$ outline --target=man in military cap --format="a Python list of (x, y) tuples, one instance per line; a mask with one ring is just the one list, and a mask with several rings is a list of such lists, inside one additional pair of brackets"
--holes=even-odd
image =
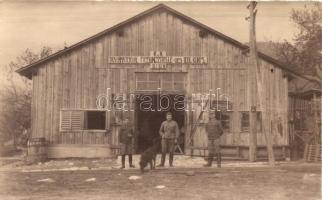
[(169, 163), (170, 167), (173, 167), (173, 159), (174, 155), (175, 145), (177, 143), (177, 139), (179, 136), (179, 130), (177, 122), (172, 119), (172, 114), (171, 112), (167, 112), (166, 116), (166, 120), (162, 122), (161, 126), (159, 130), (159, 133), (162, 139), (161, 141), (162, 151), (161, 164), (158, 165), (158, 167), (163, 167), (165, 162), (166, 157), (166, 153), (169, 152)]
[(132, 158), (134, 143), (134, 135), (133, 130), (129, 125), (129, 120), (126, 116), (126, 118), (124, 118), (120, 131), (119, 135), (119, 139), (121, 146), (121, 151), (122, 165), (121, 169), (125, 168), (125, 156), (128, 155), (129, 159), (129, 166), (130, 168), (134, 168), (135, 167), (132, 163)]
[(219, 117), (220, 113), (218, 112), (210, 112), (209, 115), (209, 121), (206, 126), (206, 130), (208, 138), (208, 163), (203, 166), (207, 167), (211, 167), (212, 165), (213, 157), (216, 156), (217, 158), (217, 167), (221, 168), (221, 162), (220, 143), (220, 138), (223, 133), (223, 129), (220, 120), (219, 122)]

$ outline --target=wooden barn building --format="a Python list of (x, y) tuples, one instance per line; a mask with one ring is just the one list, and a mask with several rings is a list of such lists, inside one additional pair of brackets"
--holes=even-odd
[[(261, 121), (261, 112), (267, 112), (266, 130), (271, 136), (276, 158), (289, 158), (288, 101), (288, 81), (287, 74), (293, 72), (269, 56), (259, 53), (261, 74), (264, 81), (265, 101), (262, 107), (259, 106), (256, 84), (249, 56), (249, 47), (165, 5), (161, 4), (150, 9), (93, 36), (18, 70), (18, 73), (31, 79), (33, 84), (32, 107), (32, 138), (46, 138), (47, 144), (48, 158), (85, 157), (108, 157), (118, 155), (118, 132), (123, 118), (127, 115), (136, 134), (135, 152), (140, 152), (150, 144), (151, 139), (158, 136), (158, 131), (167, 111), (172, 111), (181, 131), (180, 146), (186, 155), (207, 155), (207, 137), (203, 126), (207, 121), (207, 111), (201, 111), (208, 106), (221, 111), (221, 119), (225, 132), (221, 139), (223, 156), (249, 159), (250, 127), (257, 126), (257, 158), (266, 157), (266, 143)], [(250, 114), (256, 112), (257, 120), (250, 121)], [(150, 105), (151, 110), (145, 110)]]

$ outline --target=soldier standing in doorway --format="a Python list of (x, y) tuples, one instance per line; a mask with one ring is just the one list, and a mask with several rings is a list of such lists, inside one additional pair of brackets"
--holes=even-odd
[(121, 169), (125, 168), (125, 156), (128, 155), (129, 159), (129, 166), (130, 168), (134, 168), (135, 167), (132, 163), (132, 158), (134, 143), (134, 135), (133, 131), (129, 125), (129, 119), (127, 118), (125, 118), (122, 124), (119, 135), (119, 140), (121, 144), (121, 151), (122, 165)]
[(221, 166), (221, 162), (220, 143), (220, 138), (223, 133), (223, 129), (220, 121), (219, 120), (219, 112), (210, 112), (209, 115), (209, 121), (205, 128), (208, 136), (208, 163), (203, 166), (206, 167), (211, 167), (212, 165), (213, 157), (216, 156), (217, 158), (217, 167), (220, 168)]
[(169, 152), (169, 163), (170, 167), (173, 167), (173, 159), (174, 155), (175, 145), (177, 143), (177, 139), (179, 136), (179, 130), (177, 122), (172, 119), (172, 113), (170, 112), (169, 111), (166, 115), (166, 120), (162, 122), (161, 126), (159, 130), (159, 133), (162, 139), (161, 142), (162, 151), (161, 162), (158, 166), (159, 167), (163, 167), (165, 163), (166, 155), (167, 152)]

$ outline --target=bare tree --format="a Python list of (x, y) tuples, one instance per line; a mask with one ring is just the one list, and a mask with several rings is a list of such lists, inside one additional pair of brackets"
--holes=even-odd
[(12, 139), (15, 147), (16, 147), (18, 143), (18, 139), (25, 128), (30, 128), (31, 114), (31, 94), (32, 82), (28, 79), (19, 75), (15, 71), (21, 67), (32, 63), (38, 60), (51, 54), (53, 50), (49, 47), (43, 47), (39, 53), (35, 53), (29, 49), (26, 49), (21, 55), (17, 57), (15, 61), (10, 62), (9, 65), (5, 66), (5, 71), (7, 79), (4, 85), (0, 94), (0, 104), (2, 107), (2, 112), (0, 116), (0, 136), (2, 141), (8, 140)]
[(309, 79), (317, 84), (321, 84), (322, 70), (322, 3), (315, 3), (313, 7), (309, 7), (305, 6), (303, 10), (292, 10), (290, 18), (295, 24), (300, 32), (294, 36), (294, 45), (287, 41), (279, 45), (275, 46), (279, 59), (292, 66), (299, 72), (305, 75)]

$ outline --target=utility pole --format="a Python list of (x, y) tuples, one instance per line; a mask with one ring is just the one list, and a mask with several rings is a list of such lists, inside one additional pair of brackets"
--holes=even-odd
[[(263, 81), (261, 75), (260, 67), (259, 65), (256, 44), (256, 35), (255, 22), (257, 11), (256, 6), (258, 2), (251, 1), (247, 7), (250, 11), (250, 15), (247, 19), (249, 20), (250, 24), (250, 31), (249, 35), (250, 43), (250, 57), (251, 67), (249, 71), (250, 79), (250, 85), (249, 89), (251, 94), (249, 95), (257, 93), (257, 98), (259, 101), (259, 105), (261, 112), (262, 130), (265, 135), (266, 142), (269, 162), (270, 166), (275, 166), (275, 161), (272, 143), (272, 138), (266, 123), (268, 119), (267, 112), (264, 107), (265, 93), (263, 89)], [(256, 99), (251, 97), (250, 102), (251, 107), (250, 110), (250, 128), (249, 161), (256, 161), (257, 139), (257, 121), (258, 123), (257, 116)]]
[(254, 162), (256, 161), (257, 149), (257, 123), (256, 100), (252, 94), (256, 94), (256, 68), (258, 63), (257, 62), (257, 56), (255, 30), (255, 22), (256, 12), (255, 8), (256, 6), (256, 2), (250, 2), (248, 6), (246, 7), (250, 10), (250, 14), (248, 18), (248, 19), (250, 23), (249, 28), (250, 32), (249, 35), (250, 57), (251, 66), (249, 70), (249, 79), (248, 83), (250, 108), (249, 115), (249, 126), (250, 124), (249, 131), (249, 160), (250, 162)]

